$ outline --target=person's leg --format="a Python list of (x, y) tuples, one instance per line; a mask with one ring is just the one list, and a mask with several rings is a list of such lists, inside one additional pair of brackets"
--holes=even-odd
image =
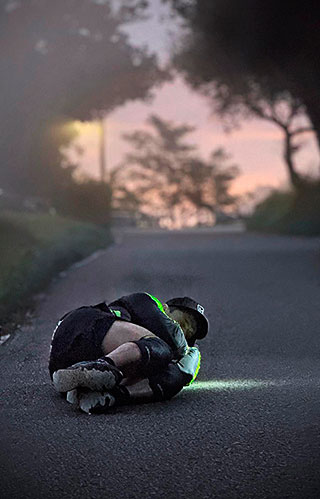
[(105, 355), (107, 355), (114, 351), (119, 347), (129, 342), (136, 341), (145, 336), (155, 337), (155, 335), (145, 328), (132, 323), (127, 322), (119, 320), (116, 320), (111, 326), (105, 335), (102, 341), (102, 349)]
[(182, 372), (176, 364), (171, 363), (156, 374), (132, 384), (130, 379), (123, 380), (120, 385), (109, 391), (101, 392), (92, 392), (88, 393), (74, 390), (74, 392), (68, 395), (68, 401), (72, 403), (77, 403), (80, 409), (87, 413), (104, 413), (109, 412), (110, 408), (119, 406), (169, 400), (182, 390), (189, 380), (189, 377)]
[(111, 408), (136, 403), (143, 403), (155, 401), (154, 393), (149, 384), (149, 380), (145, 378), (131, 385), (121, 384), (113, 389), (108, 391), (92, 391), (80, 389), (75, 389), (67, 393), (67, 401), (75, 405), (88, 414), (95, 413), (107, 413)]
[[(52, 364), (52, 378), (55, 389), (59, 392), (68, 392), (77, 387), (84, 387), (94, 390), (112, 389), (124, 376), (135, 375), (135, 370), (141, 359), (141, 353), (139, 347), (131, 341), (137, 341), (145, 335), (155, 336), (144, 328), (125, 322), (112, 320), (110, 326), (107, 314), (89, 308), (72, 315), (59, 328), (56, 334), (56, 340), (53, 351), (56, 361)], [(65, 337), (70, 337), (70, 330), (85, 331), (80, 334), (74, 334), (71, 341), (67, 344), (63, 341)], [(92, 315), (95, 320), (87, 320), (86, 328), (83, 328), (83, 319), (81, 315), (77, 326), (77, 322), (80, 312), (86, 319)], [(76, 359), (75, 363), (67, 361), (72, 358)], [(94, 357), (92, 352), (100, 352)]]
[(131, 403), (135, 403), (152, 401), (169, 400), (179, 392), (190, 380), (188, 376), (174, 363), (170, 362), (167, 366), (145, 379), (139, 380), (134, 385), (127, 384), (125, 380), (121, 381), (120, 388), (125, 386), (125, 391), (128, 396), (127, 402)]
[(81, 307), (70, 312), (60, 319), (54, 331), (51, 342), (49, 356), (49, 371), (51, 379), (53, 379), (53, 373), (58, 370), (65, 369), (79, 362), (96, 360), (104, 355), (101, 344), (106, 334), (116, 319), (112, 313), (106, 313), (92, 307), (89, 306), (85, 307)]
[(121, 321), (115, 321), (105, 336), (102, 343), (102, 349), (107, 359), (111, 359), (115, 366), (121, 370), (125, 378), (135, 378), (139, 376), (138, 372), (141, 364), (142, 356), (141, 350), (135, 342), (136, 342), (145, 337), (155, 337), (155, 335), (148, 330), (140, 326), (134, 324)]
[(143, 327), (130, 323), (117, 321), (111, 326), (102, 343), (102, 349), (106, 354), (105, 358), (112, 361), (113, 364), (123, 372), (125, 378), (144, 378), (157, 372), (168, 364), (173, 359), (173, 353), (170, 347), (161, 339)]
[(127, 378), (139, 377), (143, 378), (151, 375), (167, 365), (172, 359), (172, 350), (165, 342), (147, 330), (134, 324), (116, 321), (109, 329), (102, 342), (102, 351), (108, 355), (91, 362), (83, 361), (62, 370), (59, 370), (52, 375), (55, 388), (60, 392), (66, 392), (78, 387), (85, 387), (93, 390), (108, 390), (119, 384), (124, 375)]

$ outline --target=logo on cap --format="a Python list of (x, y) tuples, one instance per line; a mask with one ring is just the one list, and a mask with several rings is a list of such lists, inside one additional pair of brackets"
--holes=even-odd
[(203, 307), (199, 304), (197, 304), (197, 311), (201, 313), (202, 314), (204, 314), (204, 307)]

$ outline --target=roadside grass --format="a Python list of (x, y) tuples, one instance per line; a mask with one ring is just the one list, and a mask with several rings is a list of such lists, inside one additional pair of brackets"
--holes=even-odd
[(111, 234), (108, 228), (88, 223), (81, 222), (55, 215), (45, 214), (35, 214), (15, 212), (0, 212), (0, 318), (1, 334), (7, 333), (20, 321), (22, 316), (28, 308), (32, 307), (33, 301), (33, 295), (43, 290), (50, 281), (52, 277), (76, 261), (85, 257), (97, 249), (105, 247), (112, 242)]

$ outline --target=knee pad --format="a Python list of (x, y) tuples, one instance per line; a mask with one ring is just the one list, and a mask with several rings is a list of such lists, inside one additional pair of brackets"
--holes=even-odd
[(149, 377), (149, 384), (154, 394), (155, 400), (159, 401), (162, 400), (169, 400), (179, 392), (185, 385), (187, 381), (187, 376), (178, 368), (176, 364), (171, 363), (160, 372)]
[(142, 356), (141, 363), (141, 367), (142, 373), (146, 378), (154, 374), (160, 369), (160, 370), (167, 366), (173, 358), (173, 351), (166, 342), (161, 339), (157, 337), (145, 337), (133, 342), (139, 347)]

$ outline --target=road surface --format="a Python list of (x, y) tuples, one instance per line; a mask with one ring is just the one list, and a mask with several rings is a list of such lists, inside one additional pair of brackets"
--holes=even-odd
[[(0, 347), (1, 429), (0, 489), (2, 499), (156, 498), (188, 499), (193, 498), (296, 498), (303, 499), (320, 497), (320, 239), (312, 239), (186, 231), (182, 233), (130, 232), (116, 235), (116, 244), (71, 269), (52, 284), (45, 298), (39, 303), (33, 320)], [(178, 295), (190, 295), (204, 304), (211, 323), (210, 335), (201, 342), (202, 364), (197, 382), (169, 402), (122, 408), (108, 415), (88, 416), (75, 410), (54, 392), (47, 371), (48, 350), (54, 325), (63, 313), (77, 306), (115, 298), (135, 291), (148, 291), (163, 300)]]

